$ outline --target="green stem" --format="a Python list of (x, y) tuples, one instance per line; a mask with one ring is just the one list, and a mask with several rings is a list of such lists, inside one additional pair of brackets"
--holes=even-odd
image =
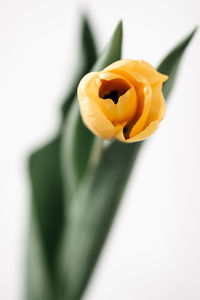
[(87, 172), (90, 172), (90, 170), (93, 170), (98, 164), (100, 160), (103, 150), (103, 144), (104, 140), (98, 137), (95, 137), (92, 148), (88, 164)]

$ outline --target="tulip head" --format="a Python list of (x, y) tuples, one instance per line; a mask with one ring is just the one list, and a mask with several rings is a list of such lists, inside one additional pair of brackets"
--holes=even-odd
[(78, 87), (78, 96), (82, 118), (84, 123), (93, 133), (102, 138), (109, 139), (115, 138), (126, 143), (134, 142), (142, 140), (150, 136), (157, 128), (160, 122), (163, 118), (165, 114), (165, 103), (162, 91), (162, 84), (168, 77), (156, 71), (151, 65), (144, 61), (137, 61), (125, 59), (116, 62), (99, 72), (93, 72), (89, 73), (83, 77)]

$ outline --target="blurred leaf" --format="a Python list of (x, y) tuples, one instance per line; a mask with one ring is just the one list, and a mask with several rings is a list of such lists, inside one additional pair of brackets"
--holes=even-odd
[[(87, 172), (79, 184), (76, 188), (72, 202), (68, 209), (68, 222), (63, 245), (61, 261), (60, 262), (61, 273), (63, 277), (62, 288), (63, 293), (60, 299), (75, 300), (79, 300), (83, 293), (91, 275), (111, 225), (124, 191), (131, 171), (134, 165), (141, 146), (144, 142), (139, 142), (131, 144), (125, 144), (115, 141), (105, 149), (99, 162), (96, 168)], [(187, 45), (182, 43), (178, 47), (178, 51), (176, 50), (174, 54), (168, 56), (161, 65), (161, 71), (166, 74), (172, 74), (172, 78), (168, 79), (170, 83), (164, 92), (167, 96), (172, 88), (179, 62)], [(84, 145), (78, 145), (81, 150)], [(67, 161), (65, 163), (67, 167)]]
[(169, 97), (168, 96), (171, 91), (173, 87), (175, 82), (176, 76), (182, 56), (184, 52), (194, 35), (197, 29), (197, 26), (192, 32), (175, 47), (166, 57), (161, 63), (158, 68), (158, 71), (165, 74), (169, 76), (169, 80), (165, 82), (163, 86), (163, 93), (165, 97)]
[[(83, 125), (80, 115), (78, 103), (78, 100), (76, 100), (70, 110), (68, 118), (67, 118), (63, 129), (62, 144), (62, 159), (63, 170), (66, 177), (65, 184), (70, 191), (70, 198), (77, 188), (78, 183), (83, 175), (87, 165), (94, 138), (93, 134)], [(73, 269), (73, 263), (78, 259), (77, 263), (80, 258), (76, 256), (77, 247), (80, 245), (78, 243), (72, 244), (73, 249), (69, 252), (68, 246), (69, 248), (70, 237), (68, 240), (68, 232), (71, 237), (71, 230), (75, 224), (76, 221), (71, 214), (71, 209), (77, 204), (74, 198), (71, 204), (68, 201), (67, 214), (67, 220), (68, 220), (65, 233), (63, 237), (63, 247), (61, 250), (61, 258), (60, 262), (61, 280), (63, 280), (61, 289), (63, 298), (68, 300), (77, 299), (81, 294), (87, 280), (85, 279), (86, 273), (85, 269), (80, 270), (83, 265), (77, 265), (78, 268)], [(120, 59), (121, 55), (122, 33), (122, 22), (120, 22), (117, 27), (107, 47), (102, 54), (93, 68), (93, 70), (99, 70), (104, 68), (113, 62)], [(77, 200), (81, 202), (84, 196), (82, 195)], [(77, 278), (73, 277), (73, 272), (76, 272)], [(78, 235), (74, 238), (80, 238), (79, 232), (77, 230)], [(85, 212), (84, 207), (83, 208), (83, 212)], [(80, 274), (78, 276), (79, 270)]]
[(132, 164), (139, 150), (141, 143), (137, 143), (130, 145), (125, 145), (119, 142), (115, 141), (104, 151), (100, 162), (94, 173), (87, 174), (77, 189), (70, 207), (68, 225), (65, 244), (64, 245), (65, 254), (62, 259), (61, 263), (61, 267), (66, 269), (61, 272), (65, 272), (66, 280), (62, 286), (64, 293), (61, 299), (74, 300), (80, 299), (88, 282), (101, 250), (121, 198), (129, 176)]
[(27, 261), (26, 266), (27, 267), (26, 272), (26, 281), (25, 279), (26, 286), (25, 295), (24, 299), (33, 300), (55, 300), (53, 289), (49, 276), (49, 272), (47, 264), (47, 260), (46, 260), (42, 242), (40, 238), (41, 236), (38, 231), (38, 223), (32, 210), (30, 218), (30, 223), (29, 228), (30, 228), (28, 236)]
[[(36, 227), (38, 225), (38, 230), (36, 234), (40, 235), (37, 240), (41, 242), (42, 251), (44, 251), (44, 258), (40, 258), (40, 261), (45, 258), (47, 266), (48, 274), (51, 280), (51, 286), (55, 284), (55, 266), (56, 256), (64, 223), (63, 187), (60, 164), (60, 130), (55, 138), (46, 145), (32, 154), (31, 155), (29, 161), (29, 165), (32, 193), (32, 209), (34, 210)], [(82, 27), (79, 66), (79, 70), (77, 73), (77, 79), (73, 81), (73, 86), (63, 106), (63, 118), (64, 120), (76, 93), (76, 88), (81, 76), (88, 72), (96, 59), (96, 52), (93, 38), (90, 27), (86, 18), (82, 19)], [(41, 292), (37, 291), (41, 296), (41, 300), (49, 300), (48, 290), (45, 298), (43, 284), (42, 281), (38, 288), (41, 287)], [(34, 264), (29, 261), (29, 272), (34, 274)], [(32, 253), (32, 258), (35, 262), (36, 266), (39, 258)], [(32, 276), (32, 286), (36, 285), (37, 277)], [(34, 242), (35, 238), (29, 240), (29, 244)], [(29, 245), (30, 250), (35, 245)], [(30, 227), (30, 236), (33, 229)], [(31, 300), (31, 292), (28, 293)], [(33, 298), (35, 300), (40, 298)], [(41, 278), (43, 278), (41, 273)]]
[(82, 25), (82, 32), (81, 37), (82, 41), (81, 42), (81, 46), (79, 50), (79, 60), (77, 66), (77, 70), (76, 75), (74, 80), (72, 80), (72, 86), (68, 96), (66, 98), (64, 102), (62, 107), (63, 119), (65, 119), (66, 115), (67, 114), (71, 104), (73, 101), (76, 94), (78, 84), (82, 77), (89, 71), (96, 60), (97, 56), (96, 47), (94, 42), (94, 38), (90, 26), (86, 17), (85, 15), (82, 20), (83, 24)]
[(112, 63), (120, 59), (121, 57), (121, 47), (120, 43), (122, 43), (122, 21), (120, 21), (117, 26), (113, 35), (109, 43), (99, 57), (97, 61), (94, 65), (92, 69), (92, 71), (99, 71), (106, 67)]
[(60, 239), (63, 226), (63, 222), (64, 218), (63, 213), (63, 195), (62, 182), (59, 161), (60, 136), (57, 136), (54, 140), (30, 156), (29, 165), (32, 187), (32, 208), (34, 211), (38, 224), (39, 232), (41, 235), (42, 246), (44, 249), (48, 267), (50, 272), (53, 272), (54, 268), (55, 257)]
[[(76, 187), (78, 183), (82, 177), (85, 171), (87, 165), (94, 139), (94, 135), (86, 128), (81, 119), (77, 97), (75, 97), (75, 100), (69, 112), (68, 118), (67, 118), (63, 127), (62, 142), (62, 148), (61, 152), (65, 187), (66, 187), (65, 194), (67, 198), (71, 198)], [(122, 22), (119, 23), (108, 45), (99, 58), (91, 70), (99, 71), (115, 61), (120, 59), (121, 55), (122, 28)]]

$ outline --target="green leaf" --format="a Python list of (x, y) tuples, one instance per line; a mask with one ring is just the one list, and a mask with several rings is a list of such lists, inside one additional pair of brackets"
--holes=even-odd
[(81, 46), (79, 50), (79, 62), (78, 60), (76, 75), (74, 80), (72, 80), (72, 86), (70, 91), (63, 104), (62, 108), (63, 120), (65, 119), (71, 104), (73, 101), (76, 94), (77, 87), (79, 82), (84, 75), (89, 71), (96, 60), (97, 56), (96, 46), (95, 46), (93, 34), (87, 19), (86, 16), (83, 16), (82, 21), (82, 32), (81, 37), (82, 41), (81, 42)]
[(56, 254), (58, 247), (64, 222), (63, 193), (62, 181), (59, 163), (60, 159), (59, 155), (60, 143), (60, 137), (58, 136), (45, 146), (31, 155), (29, 161), (29, 166), (32, 188), (32, 209), (34, 211), (38, 224), (39, 232), (41, 236), (41, 239), (50, 273), (53, 273)]
[[(88, 163), (88, 161), (94, 140), (94, 136), (84, 125), (81, 118), (79, 108), (77, 97), (76, 96), (63, 127), (62, 140), (62, 151), (61, 149), (63, 171), (65, 190), (65, 194), (67, 198), (71, 198), (76, 187), (78, 183), (84, 174)], [(108, 45), (101, 55), (91, 70), (99, 71), (115, 61), (120, 59), (121, 55), (122, 29), (122, 22), (119, 23)]]
[(120, 59), (121, 57), (121, 48), (122, 38), (122, 21), (120, 21), (117, 26), (111, 39), (109, 43), (102, 53), (99, 58), (95, 64), (92, 69), (94, 71), (99, 71), (103, 69), (112, 63)]
[[(101, 158), (96, 168), (88, 171), (85, 175), (82, 180), (76, 188), (73, 199), (68, 211), (68, 222), (64, 240), (60, 264), (62, 283), (61, 289), (62, 293), (60, 299), (75, 300), (79, 300), (83, 293), (89, 280), (99, 255), (108, 233), (130, 175), (130, 173), (136, 161), (138, 154), (143, 142), (139, 142), (131, 144), (125, 144), (115, 141), (104, 150)], [(165, 60), (165, 64), (161, 64), (163, 73), (174, 74), (174, 69), (176, 64), (176, 71), (178, 67), (177, 63), (180, 59), (186, 47), (178, 45), (179, 49), (173, 57), (169, 56)], [(170, 81), (167, 96), (172, 87), (176, 73)], [(171, 63), (170, 65), (167, 63), (168, 59)]]
[[(71, 108), (63, 129), (62, 144), (62, 157), (63, 171), (65, 175), (65, 185), (70, 193), (68, 191), (67, 197), (71, 198), (85, 172), (88, 161), (94, 140), (94, 136), (83, 124), (80, 115), (78, 101), (76, 100)], [(81, 294), (87, 280), (84, 279), (86, 269), (79, 272), (84, 276), (74, 278), (75, 282), (72, 284), (72, 273), (74, 272), (72, 264), (70, 262), (71, 258), (74, 263), (77, 257), (75, 252), (73, 256), (73, 250), (68, 252), (69, 243), (68, 232), (71, 237), (71, 229), (76, 221), (72, 218), (71, 211), (76, 203), (73, 198), (72, 203), (67, 202), (67, 219), (66, 230), (63, 236), (63, 247), (61, 250), (61, 256), (59, 268), (61, 280), (61, 291), (62, 295), (61, 299), (67, 299), (69, 300), (76, 299), (77, 295)], [(102, 54), (93, 68), (93, 70), (99, 70), (104, 68), (113, 62), (120, 59), (121, 55), (122, 33), (122, 22), (120, 22), (117, 27), (107, 47)], [(77, 245), (72, 243), (72, 246), (75, 246), (74, 251), (76, 252)], [(79, 197), (79, 201), (81, 201), (83, 197)], [(78, 232), (77, 238), (80, 237)]]
[[(38, 233), (37, 241), (41, 241), (39, 245), (44, 253), (43, 258), (39, 258), (39, 254), (34, 256), (34, 251), (31, 255), (32, 259), (35, 263), (36, 266), (42, 263), (44, 258), (47, 271), (44, 270), (44, 275), (40, 274), (40, 278), (46, 278), (46, 274), (48, 274), (49, 278), (46, 282), (50, 282), (49, 290), (56, 285), (55, 266), (56, 258), (64, 223), (64, 203), (62, 177), (60, 165), (60, 137), (62, 128), (61, 124), (61, 128), (53, 139), (40, 149), (31, 154), (29, 161), (29, 167), (32, 195), (32, 209), (35, 215), (34, 220), (38, 229), (34, 235), (35, 237)], [(76, 88), (81, 76), (88, 72), (96, 59), (96, 52), (92, 33), (90, 27), (86, 18), (82, 18), (82, 24), (81, 43), (80, 47), (79, 70), (77, 73), (77, 77), (73, 82), (73, 86), (69, 94), (66, 98), (62, 109), (63, 113), (63, 121), (65, 118), (76, 93)], [(41, 283), (38, 287), (37, 294), (42, 296), (37, 298), (31, 297), (31, 291), (26, 292), (29, 296), (28, 300), (33, 299), (49, 300), (49, 293), (47, 288), (45, 297), (44, 292), (46, 284)], [(36, 286), (38, 281), (38, 277), (33, 275), (35, 274), (33, 262), (29, 261), (28, 267), (33, 286)], [(29, 240), (29, 252), (34, 247), (33, 243), (36, 238)], [(30, 226), (30, 235), (32, 230)], [(39, 272), (42, 273), (42, 267)], [(31, 288), (29, 284), (27, 289)], [(67, 200), (65, 197), (65, 203)]]
[(49, 276), (49, 272), (47, 264), (47, 259), (46, 261), (44, 250), (42, 246), (43, 245), (40, 236), (41, 236), (38, 231), (38, 223), (34, 213), (32, 209), (30, 220), (28, 239), (27, 258), (26, 265), (27, 269), (26, 270), (26, 277), (25, 283), (26, 285), (24, 299), (33, 300), (55, 300), (53, 289)]
[(197, 26), (192, 32), (175, 47), (166, 57), (160, 64), (158, 68), (158, 71), (165, 74), (169, 76), (169, 80), (165, 82), (163, 86), (163, 93), (166, 98), (168, 97), (173, 87), (175, 82), (176, 76), (182, 57), (183, 54), (188, 45), (192, 39), (194, 35), (197, 30)]
[(64, 255), (61, 262), (62, 271), (66, 279), (62, 284), (63, 294), (61, 299), (74, 300), (80, 299), (89, 280), (105, 240), (126, 184), (131, 170), (131, 166), (139, 150), (141, 143), (137, 143), (130, 145), (125, 145), (116, 141), (104, 151), (100, 162), (94, 173), (92, 172), (87, 175), (78, 187), (69, 210), (69, 218), (64, 249)]

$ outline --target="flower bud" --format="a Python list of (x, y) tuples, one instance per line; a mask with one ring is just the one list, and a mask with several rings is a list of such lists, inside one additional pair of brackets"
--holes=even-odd
[(129, 143), (143, 140), (150, 136), (157, 128), (160, 122), (164, 118), (165, 112), (165, 103), (162, 91), (162, 83), (167, 80), (168, 76), (162, 74), (156, 71), (151, 65), (144, 61), (137, 61), (125, 59), (116, 62), (107, 67), (103, 70), (99, 72), (93, 72), (89, 73), (82, 78), (78, 88), (78, 96), (82, 118), (84, 123), (93, 133), (102, 138), (109, 139), (115, 138), (123, 142)]

